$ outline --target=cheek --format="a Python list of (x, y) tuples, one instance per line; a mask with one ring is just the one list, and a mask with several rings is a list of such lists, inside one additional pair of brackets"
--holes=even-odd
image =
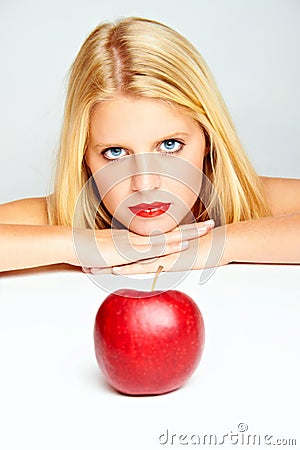
[(172, 177), (165, 177), (164, 187), (167, 191), (171, 192), (183, 200), (188, 204), (193, 204), (199, 194), (201, 189), (202, 179), (203, 157), (202, 152), (193, 150), (185, 159), (181, 161), (179, 165), (176, 165), (176, 170), (172, 171)]
[(168, 181), (165, 185), (165, 190), (173, 194), (187, 206), (190, 207), (193, 205), (196, 200), (198, 195), (198, 190), (200, 193), (200, 189), (197, 189), (196, 186), (190, 186), (187, 182), (183, 182), (179, 180), (168, 180)]
[(125, 199), (126, 199), (129, 194), (127, 193), (128, 187), (125, 182), (123, 182), (113, 187), (109, 190), (107, 192), (103, 197), (102, 195), (102, 200), (105, 206), (112, 215), (114, 215), (117, 208), (119, 208), (124, 200)]
[(95, 174), (99, 173), (99, 170), (102, 168), (100, 163), (99, 161), (99, 157), (90, 151), (88, 149), (87, 151), (84, 158), (85, 159), (85, 163), (89, 170), (95, 179)]
[(205, 153), (205, 148), (204, 143), (201, 149), (201, 150), (194, 151), (192, 157), (190, 161), (198, 170), (202, 171), (203, 169), (203, 164)]

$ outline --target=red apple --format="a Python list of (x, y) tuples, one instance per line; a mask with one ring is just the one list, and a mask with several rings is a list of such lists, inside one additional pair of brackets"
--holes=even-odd
[(110, 385), (120, 392), (131, 395), (145, 395), (162, 394), (176, 389), (182, 386), (195, 370), (200, 360), (204, 345), (204, 325), (201, 313), (195, 302), (188, 295), (176, 290), (146, 292), (126, 289), (121, 289), (109, 295), (100, 306), (95, 319), (94, 338), (96, 358), (99, 366)]

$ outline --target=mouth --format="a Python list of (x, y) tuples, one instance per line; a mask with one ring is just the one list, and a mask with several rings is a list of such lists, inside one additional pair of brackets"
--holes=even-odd
[(141, 217), (147, 218), (151, 218), (159, 216), (165, 213), (169, 208), (171, 204), (171, 203), (154, 202), (150, 204), (144, 203), (132, 206), (129, 206), (130, 211), (134, 214)]

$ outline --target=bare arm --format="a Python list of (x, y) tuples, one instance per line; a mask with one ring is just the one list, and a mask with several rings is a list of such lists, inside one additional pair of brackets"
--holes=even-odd
[(265, 193), (271, 212), (271, 217), (269, 217), (226, 225), (226, 241), (224, 255), (224, 262), (276, 263), (287, 264), (300, 264), (300, 180), (296, 179), (273, 178), (263, 177), (261, 179), (264, 187)]
[(48, 225), (47, 206), (45, 197), (39, 198), (31, 198), (13, 201), (5, 204), (0, 205), (0, 271), (29, 268), (60, 263), (64, 262), (65, 257), (68, 251), (67, 246), (70, 241), (70, 237), (67, 228)]
[[(115, 230), (114, 235), (107, 229), (95, 231), (95, 236), (93, 230), (77, 230), (77, 248), (79, 244), (80, 251), (78, 257), (73, 241), (73, 231), (71, 227), (57, 226), (48, 225), (46, 202), (44, 198), (20, 200), (6, 204), (0, 205), (0, 271), (4, 271), (37, 267), (54, 264), (65, 263), (77, 266), (83, 265), (85, 267), (113, 266), (127, 263), (128, 261), (120, 250), (129, 249), (124, 253), (135, 258), (144, 256), (156, 256), (162, 254), (177, 253), (181, 251), (180, 243), (183, 235), (178, 230), (168, 233), (164, 243), (151, 243), (148, 237), (139, 236), (124, 230)], [(198, 236), (205, 234), (211, 226), (206, 227), (199, 224), (199, 230), (186, 230), (184, 239), (194, 239)]]
[[(176, 264), (176, 270), (200, 269), (208, 266), (208, 259), (212, 246), (220, 246), (219, 254), (223, 253), (218, 264), (222, 265), (234, 262), (265, 263), (300, 264), (300, 180), (272, 178), (262, 178), (267, 199), (271, 210), (271, 216), (263, 218), (230, 224), (218, 228), (199, 239), (197, 260), (193, 267), (189, 267), (189, 252), (195, 252), (194, 248), (185, 250), (186, 258), (181, 258), (181, 268)], [(136, 263), (113, 269), (113, 273), (130, 274), (157, 271), (158, 262), (143, 264)], [(159, 263), (164, 266), (165, 271), (173, 270), (174, 263), (177, 258), (173, 255), (160, 257)]]
[[(161, 256), (158, 260), (150, 261), (146, 264), (137, 263), (114, 267), (111, 272), (122, 275), (130, 275), (140, 273), (155, 273), (159, 265), (163, 266), (165, 271), (179, 270), (186, 271), (193, 269), (200, 269), (237, 262), (256, 263), (300, 264), (300, 214), (292, 214), (240, 222), (219, 227), (199, 239), (196, 249), (192, 243), (184, 252), (185, 256), (177, 260), (178, 256), (174, 255)], [(92, 273), (110, 273), (111, 269), (98, 270), (93, 268)], [(211, 258), (212, 253), (217, 256)]]
[(224, 262), (274, 263), (300, 264), (300, 213), (285, 215), (264, 218), (256, 220), (241, 222), (227, 225), (226, 230), (226, 240), (224, 256)]
[(242, 222), (227, 225), (226, 234), (227, 235), (224, 255), (225, 261), (232, 262), (282, 263), (300, 263), (300, 180), (294, 179), (272, 178), (263, 177), (262, 180), (264, 187), (266, 196), (273, 216), (256, 220)]
[(44, 225), (0, 224), (0, 271), (4, 271), (29, 268), (66, 262), (65, 258), (70, 252), (68, 247), (72, 237), (67, 228), (63, 227)]
[[(232, 262), (285, 263), (300, 263), (300, 180), (285, 179), (263, 178), (266, 195), (273, 215), (269, 217), (226, 225), (226, 235), (224, 252), (220, 264), (226, 264)], [(6, 209), (5, 219), (10, 222), (10, 214), (18, 219), (12, 224), (8, 223), (0, 225), (1, 236), (0, 241), (1, 253), (0, 260), (0, 270), (7, 270), (65, 262), (79, 266), (73, 246), (71, 229), (63, 227), (56, 227), (48, 226), (41, 205), (35, 202), (29, 210), (30, 202), (23, 201), (23, 210), (18, 203), (18, 215), (12, 213), (16, 205), (3, 205)], [(121, 257), (114, 244), (109, 230), (99, 230), (96, 234), (96, 241), (102, 257), (99, 265), (103, 267), (103, 259), (106, 263), (106, 270), (111, 271), (111, 267), (124, 265), (121, 273), (141, 273), (145, 271), (155, 271), (157, 267), (157, 261), (146, 265), (135, 263), (128, 265), (128, 260)], [(172, 270), (173, 263), (180, 251), (178, 244), (182, 238), (174, 231), (166, 234), (168, 246), (163, 254), (159, 248), (160, 260), (166, 270)], [(213, 234), (202, 232), (203, 237), (199, 240), (199, 255), (193, 269), (205, 267)], [(133, 236), (136, 247), (147, 252), (149, 245), (146, 237)], [(86, 251), (85, 267), (98, 267), (98, 256), (94, 257), (90, 252)], [(0, 223), (3, 215), (4, 209), (0, 206)], [(196, 236), (189, 235), (186, 239), (195, 239)], [(182, 267), (183, 271), (191, 267)], [(155, 252), (148, 257), (155, 257)], [(89, 249), (84, 243), (83, 248)], [(219, 230), (215, 230), (216, 236)]]

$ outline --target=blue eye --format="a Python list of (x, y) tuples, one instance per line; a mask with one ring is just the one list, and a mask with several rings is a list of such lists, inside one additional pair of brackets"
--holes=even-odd
[[(117, 159), (123, 156), (127, 153), (125, 151), (123, 148), (119, 147), (113, 147), (103, 151), (102, 154), (106, 159), (113, 160)], [(124, 152), (124, 154), (121, 153)]]
[(181, 142), (175, 139), (167, 139), (161, 143), (159, 148), (164, 151), (168, 153), (168, 152), (170, 153), (174, 152), (174, 153), (182, 149), (184, 144)]

